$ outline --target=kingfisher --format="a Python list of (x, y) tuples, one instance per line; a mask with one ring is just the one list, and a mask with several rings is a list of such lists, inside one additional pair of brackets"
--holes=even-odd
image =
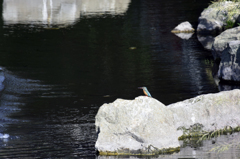
[(152, 97), (150, 93), (149, 92), (146, 87), (138, 87), (138, 89), (143, 89), (143, 92), (146, 96), (151, 97)]

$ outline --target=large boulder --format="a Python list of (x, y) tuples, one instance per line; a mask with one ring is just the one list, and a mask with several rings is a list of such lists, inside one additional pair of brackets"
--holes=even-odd
[(224, 50), (223, 51), (221, 55), (221, 61), (219, 66), (218, 75), (219, 78), (227, 81), (231, 81), (240, 82), (240, 41), (231, 41), (227, 44), (227, 48)]
[(178, 138), (184, 135), (185, 130), (197, 132), (212, 131), (222, 129), (228, 126), (235, 128), (239, 126), (240, 120), (240, 90), (233, 90), (231, 91), (226, 91), (214, 94), (201, 95), (184, 101), (172, 104), (166, 107), (155, 99), (147, 97), (138, 97), (133, 100), (129, 100), (117, 99), (115, 102), (101, 106), (96, 116), (96, 121), (95, 123), (98, 136), (95, 147), (100, 153), (100, 155), (154, 155), (168, 149), (174, 148), (175, 151), (179, 146)]
[(197, 28), (197, 32), (200, 34), (217, 34), (221, 32), (223, 30), (227, 28), (232, 27), (235, 23), (239, 22), (240, 9), (239, 8), (239, 2), (225, 1), (223, 2), (215, 2), (202, 12), (201, 15), (198, 20), (199, 22), (199, 24)]
[(238, 40), (240, 40), (240, 26), (238, 27), (234, 27), (236, 28), (229, 29), (223, 32), (219, 35), (216, 37), (215, 38), (214, 42), (212, 46), (212, 52), (214, 59), (220, 59), (221, 57), (222, 52), (227, 48), (227, 44), (231, 41)]
[(161, 149), (166, 148), (176, 148), (180, 146), (178, 140), (178, 136), (181, 134), (178, 134), (174, 124), (172, 113), (167, 107), (158, 101), (152, 98), (148, 97), (141, 96), (136, 98), (133, 100), (128, 100), (118, 99), (114, 102), (109, 104), (104, 104), (99, 110), (96, 116), (96, 121), (95, 123), (97, 131), (99, 132), (97, 141), (95, 146), (98, 151), (102, 154), (109, 155), (113, 154), (116, 155), (133, 154), (137, 155), (142, 154), (152, 154), (150, 155), (158, 154)]

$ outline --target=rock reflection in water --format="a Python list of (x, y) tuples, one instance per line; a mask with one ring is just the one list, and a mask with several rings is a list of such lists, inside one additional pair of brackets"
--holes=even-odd
[(175, 35), (182, 39), (183, 39), (187, 40), (191, 38), (194, 33), (176, 33)]
[[(235, 139), (239, 139), (240, 137), (240, 133), (232, 133), (234, 134), (225, 135), (200, 142), (197, 143), (198, 139), (197, 138), (189, 139), (185, 140), (187, 141), (180, 141), (181, 143), (181, 148), (180, 152), (175, 153), (171, 154), (164, 154), (156, 156), (149, 156), (146, 158), (153, 159), (169, 159), (188, 158), (206, 158), (210, 159), (223, 158), (238, 158), (240, 155), (240, 150), (238, 146), (231, 146), (227, 149), (218, 153), (214, 151), (209, 151), (213, 148), (215, 148), (220, 145), (226, 145), (232, 143)], [(101, 159), (115, 159), (119, 158), (124, 159), (130, 158), (135, 159), (144, 158), (146, 157), (132, 156), (99, 156), (96, 158)]]
[(81, 16), (96, 15), (100, 15), (104, 13), (118, 15), (116, 14), (121, 14), (125, 13), (131, 0), (40, 0), (3, 0), (3, 19), (5, 25), (20, 24), (39, 25), (55, 26), (62, 27), (70, 25), (75, 23)]
[(2, 133), (5, 129), (6, 124), (11, 124), (21, 122), (26, 122), (26, 120), (24, 120), (12, 118), (10, 116), (21, 111), (21, 107), (25, 105), (24, 99), (25, 101), (25, 96), (32, 93), (33, 91), (38, 90), (42, 91), (45, 90), (49, 90), (50, 88), (40, 84), (40, 81), (27, 79), (23, 79), (16, 76), (7, 70), (1, 68), (0, 73), (0, 89), (1, 87), (0, 94), (0, 124), (1, 122), (0, 129), (0, 133)]

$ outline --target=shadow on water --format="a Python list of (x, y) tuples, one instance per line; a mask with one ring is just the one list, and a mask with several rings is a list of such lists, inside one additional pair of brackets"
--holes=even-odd
[[(0, 22), (0, 64), (3, 68), (0, 72), (0, 133), (5, 133), (10, 135), (8, 139), (0, 139), (0, 158), (23, 157), (21, 158), (31, 157), (48, 158), (95, 157), (95, 142), (97, 138), (94, 125), (96, 113), (102, 104), (112, 102), (117, 98), (133, 99), (143, 93), (136, 88), (146, 86), (154, 98), (160, 100), (165, 105), (202, 94), (219, 91), (212, 76), (212, 60), (211, 53), (204, 49), (194, 33), (188, 40), (184, 40), (169, 32), (180, 22), (188, 20), (196, 27), (198, 17), (203, 9), (210, 2), (206, 0), (163, 1), (150, 0), (146, 1), (124, 0), (31, 0), (4, 0), (2, 4), (2, 18)], [(184, 149), (180, 152), (180, 156), (194, 157), (195, 149)], [(207, 141), (205, 146), (197, 148), (200, 153), (206, 153)]]

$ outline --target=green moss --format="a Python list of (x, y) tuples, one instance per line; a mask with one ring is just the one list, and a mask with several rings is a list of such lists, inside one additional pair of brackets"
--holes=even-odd
[[(158, 150), (151, 152), (153, 153), (146, 153), (148, 152), (144, 153), (145, 152), (139, 153), (131, 153), (129, 152), (130, 153), (120, 152), (113, 152), (107, 151), (105, 152), (101, 151), (100, 150), (99, 155), (106, 156), (153, 156), (161, 154), (173, 154), (171, 153), (179, 152), (180, 151), (180, 147), (175, 147), (177, 148), (174, 148), (160, 149), (161, 150), (157, 149)], [(151, 145), (150, 146), (151, 148)]]
[(173, 30), (170, 32), (175, 33), (193, 33), (194, 32), (194, 28), (193, 30), (187, 30), (183, 31), (177, 30)]
[(223, 25), (225, 29), (233, 28), (235, 26), (236, 18), (240, 13), (240, 4), (239, 2), (240, 0), (232, 0), (233, 3), (227, 5), (223, 5), (222, 3), (227, 0), (218, 0), (214, 2), (213, 1), (213, 5), (212, 3), (208, 8), (213, 8), (217, 10), (222, 13), (224, 13), (220, 16), (222, 16), (227, 20), (222, 21), (224, 22), (224, 25)]
[(239, 132), (240, 130), (240, 126), (237, 127), (232, 130), (235, 132)]

